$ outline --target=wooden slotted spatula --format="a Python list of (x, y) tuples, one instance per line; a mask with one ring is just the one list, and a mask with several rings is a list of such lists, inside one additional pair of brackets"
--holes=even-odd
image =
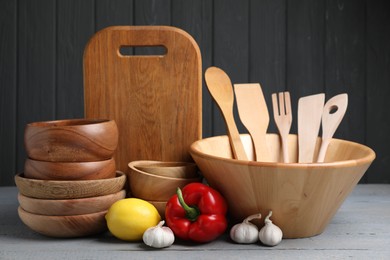
[(348, 104), (348, 96), (345, 92), (344, 94), (340, 94), (335, 96), (327, 101), (324, 107), (322, 117), (322, 141), (318, 157), (317, 162), (324, 162), (325, 157), (328, 145), (335, 132), (337, 128), (341, 122), (346, 112)]
[(233, 114), (234, 96), (232, 85), (229, 77), (222, 69), (215, 67), (211, 67), (206, 70), (205, 74), (205, 78), (206, 84), (211, 95), (214, 100), (217, 104), (220, 109), (225, 121), (227, 127), (228, 135), (230, 143), (232, 149), (233, 157), (240, 160), (248, 160), (237, 127), (235, 123)]
[(288, 138), (291, 127), (292, 121), (291, 101), (290, 94), (287, 90), (286, 92), (279, 92), (278, 94), (274, 93), (272, 95), (272, 99), (274, 119), (280, 135), (282, 144), (283, 162), (289, 163), (288, 144)]
[(325, 95), (324, 93), (319, 93), (321, 94), (312, 95), (300, 98), (298, 102), (298, 142), (299, 148), (298, 163), (312, 163), (314, 160), (314, 153), (317, 139), (319, 132), (324, 105)]
[(256, 83), (251, 84), (234, 84), (234, 88), (239, 115), (240, 118), (243, 124), (246, 128), (251, 136), (254, 145), (256, 157), (256, 161), (263, 161), (265, 162), (270, 161), (270, 157), (268, 149), (266, 142), (266, 135), (269, 123), (269, 115), (267, 107), (260, 84)]

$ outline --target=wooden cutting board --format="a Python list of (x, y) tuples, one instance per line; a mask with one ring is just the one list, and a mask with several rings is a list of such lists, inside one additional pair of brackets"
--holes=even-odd
[[(180, 29), (166, 26), (112, 26), (104, 29), (96, 33), (89, 41), (84, 52), (84, 85), (85, 117), (90, 118), (107, 118), (116, 120), (119, 131), (119, 139), (118, 146), (115, 156), (118, 170), (126, 172), (128, 163), (135, 160), (185, 161), (192, 161), (188, 151), (191, 144), (202, 137), (202, 77), (201, 56), (199, 48), (194, 39), (187, 33)], [(166, 52), (162, 54), (143, 55), (121, 54), (123, 47), (157, 47), (164, 47)]]

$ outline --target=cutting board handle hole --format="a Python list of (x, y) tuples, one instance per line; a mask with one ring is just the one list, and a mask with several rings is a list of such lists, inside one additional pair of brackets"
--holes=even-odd
[(123, 56), (163, 56), (167, 54), (167, 50), (165, 46), (120, 46), (119, 51), (120, 55)]

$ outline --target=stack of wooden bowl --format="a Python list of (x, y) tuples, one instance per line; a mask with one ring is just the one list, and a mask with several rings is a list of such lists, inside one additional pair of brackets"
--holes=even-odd
[(18, 210), (21, 220), (34, 231), (46, 235), (56, 237), (75, 237), (95, 234), (106, 230), (106, 225), (104, 217), (109, 207), (116, 201), (125, 197), (126, 193), (124, 187), (126, 183), (126, 175), (116, 171), (115, 161), (113, 157), (118, 141), (118, 130), (115, 121), (108, 120), (72, 119), (68, 120), (37, 122), (26, 125), (25, 133), (25, 146), (28, 157), (25, 162), (24, 173), (15, 176), (15, 181), (19, 191), (18, 197), (20, 205)]
[(168, 200), (175, 194), (178, 187), (182, 188), (186, 185), (193, 182), (201, 182), (201, 177), (198, 173), (198, 169), (195, 163), (183, 162), (170, 162), (148, 161), (133, 161), (128, 164), (129, 170), (129, 175), (128, 177), (131, 196), (145, 200), (149, 202), (155, 206), (159, 212), (161, 217), (165, 219), (165, 207)]

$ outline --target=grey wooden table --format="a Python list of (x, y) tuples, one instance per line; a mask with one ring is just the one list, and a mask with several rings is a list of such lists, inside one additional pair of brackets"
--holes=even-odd
[(90, 237), (73, 239), (57, 239), (45, 237), (35, 233), (27, 228), (20, 220), (17, 214), (17, 189), (13, 187), (0, 187), (0, 259), (177, 259), (246, 259), (262, 258), (281, 259), (344, 259), (348, 258), (361, 259), (390, 259), (390, 185), (383, 185), (363, 184), (357, 186), (353, 192), (346, 200), (322, 235), (303, 239), (285, 239), (276, 247), (265, 247), (259, 244), (245, 245), (233, 244), (227, 235), (207, 244), (197, 245), (190, 243), (179, 242), (168, 248), (161, 250), (150, 249), (141, 243), (130, 243), (118, 240), (113, 237), (108, 233)]

